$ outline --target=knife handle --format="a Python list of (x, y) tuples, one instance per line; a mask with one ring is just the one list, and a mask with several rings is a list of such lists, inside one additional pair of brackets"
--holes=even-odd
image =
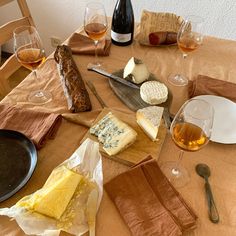
[(169, 130), (172, 122), (171, 119), (171, 117), (169, 111), (167, 107), (164, 107), (163, 116), (164, 122), (167, 129)]
[(95, 236), (95, 223), (91, 225), (89, 225), (89, 236)]
[(215, 204), (213, 196), (210, 185), (208, 181), (206, 181), (205, 184), (205, 188), (208, 205), (209, 211), (209, 216), (210, 220), (214, 223), (218, 223), (219, 221), (219, 216), (218, 211)]

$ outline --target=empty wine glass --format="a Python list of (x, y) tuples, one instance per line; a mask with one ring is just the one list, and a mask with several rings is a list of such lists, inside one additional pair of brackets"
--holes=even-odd
[(99, 3), (91, 2), (86, 5), (84, 17), (84, 29), (87, 35), (94, 41), (95, 49), (95, 61), (94, 63), (90, 63), (91, 66), (98, 67), (102, 65), (98, 62), (98, 58), (97, 47), (100, 39), (101, 39), (105, 36), (108, 26), (106, 13), (103, 4)]
[(177, 146), (181, 149), (178, 161), (174, 162), (167, 162), (161, 165), (161, 169), (169, 180), (176, 187), (181, 187), (188, 183), (190, 179), (189, 175), (186, 169), (181, 165), (181, 161), (184, 153), (184, 151), (194, 152), (204, 147), (209, 141), (211, 134), (213, 122), (214, 114), (214, 110), (212, 106), (207, 102), (203, 100), (193, 98), (184, 103), (180, 109), (175, 116), (172, 122), (170, 130), (172, 139)]
[[(14, 39), (14, 50), (16, 57), (21, 64), (25, 67), (33, 71), (34, 76), (38, 84), (38, 79), (37, 77), (36, 70), (45, 60), (45, 52), (39, 35), (35, 27), (31, 26), (22, 26), (17, 28), (16, 28), (13, 33)], [(31, 103), (43, 104), (50, 101), (52, 98), (52, 96), (50, 92), (40, 89), (31, 92), (28, 97), (28, 101), (33, 102)]]
[[(178, 47), (181, 51), (184, 59), (187, 57), (188, 53), (195, 51), (202, 44), (203, 38), (202, 30), (203, 22), (203, 18), (202, 18), (198, 16), (192, 16), (194, 15), (186, 17), (186, 18), (182, 23), (178, 32), (177, 37), (177, 41)], [(182, 74), (172, 74), (168, 77), (168, 81), (172, 84), (176, 86), (184, 86), (188, 84), (188, 77)]]

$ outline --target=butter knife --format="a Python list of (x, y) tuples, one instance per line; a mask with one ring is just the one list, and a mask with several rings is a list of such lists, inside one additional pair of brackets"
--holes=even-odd
[(95, 236), (95, 231), (96, 215), (97, 209), (98, 193), (98, 189), (96, 188), (94, 188), (90, 193), (88, 197), (86, 213), (89, 229), (89, 235), (91, 236)]
[(100, 104), (102, 107), (103, 108), (107, 107), (107, 106), (100, 96), (97, 92), (92, 82), (90, 81), (86, 81), (86, 83), (91, 91), (95, 96), (98, 100)]
[(87, 66), (87, 70), (92, 71), (93, 71), (104, 76), (112, 79), (118, 82), (128, 86), (132, 88), (139, 89), (140, 89), (140, 87), (120, 77), (112, 74), (100, 68), (89, 65)]

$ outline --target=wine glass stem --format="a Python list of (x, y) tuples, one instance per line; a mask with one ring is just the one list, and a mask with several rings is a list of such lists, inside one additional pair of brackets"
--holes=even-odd
[(34, 95), (37, 97), (43, 97), (44, 95), (40, 88), (40, 86), (37, 75), (36, 71), (34, 68), (33, 73), (34, 77), (36, 81), (38, 89), (38, 92)]
[(176, 75), (180, 77), (178, 79), (182, 80), (182, 76), (186, 75), (185, 74), (183, 68), (184, 68), (184, 64), (187, 63), (185, 61), (188, 55), (188, 54), (182, 52), (182, 55), (183, 59), (181, 61), (181, 68), (180, 66), (181, 69), (179, 73)]
[(97, 53), (98, 43), (100, 41), (96, 40), (94, 41), (95, 47), (95, 63), (98, 63), (98, 51)]
[(33, 73), (34, 79), (36, 83), (38, 88), (39, 88), (39, 83), (36, 70), (33, 70)]
[(172, 173), (175, 175), (178, 175), (179, 173), (179, 166), (182, 160), (184, 152), (183, 150), (180, 150), (179, 156), (175, 167), (172, 169)]
[(37, 85), (39, 86), (39, 82), (37, 76), (36, 70), (34, 69), (33, 71), (33, 75), (35, 79)]

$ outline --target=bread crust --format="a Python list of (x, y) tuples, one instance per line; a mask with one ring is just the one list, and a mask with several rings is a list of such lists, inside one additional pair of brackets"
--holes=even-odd
[(67, 98), (68, 108), (71, 112), (79, 112), (88, 111), (92, 108), (90, 99), (83, 80), (74, 60), (73, 59), (71, 50), (68, 46), (64, 45), (60, 46), (57, 46), (57, 48), (54, 54), (54, 58), (58, 65), (59, 74), (60, 74), (61, 81), (66, 98)]

